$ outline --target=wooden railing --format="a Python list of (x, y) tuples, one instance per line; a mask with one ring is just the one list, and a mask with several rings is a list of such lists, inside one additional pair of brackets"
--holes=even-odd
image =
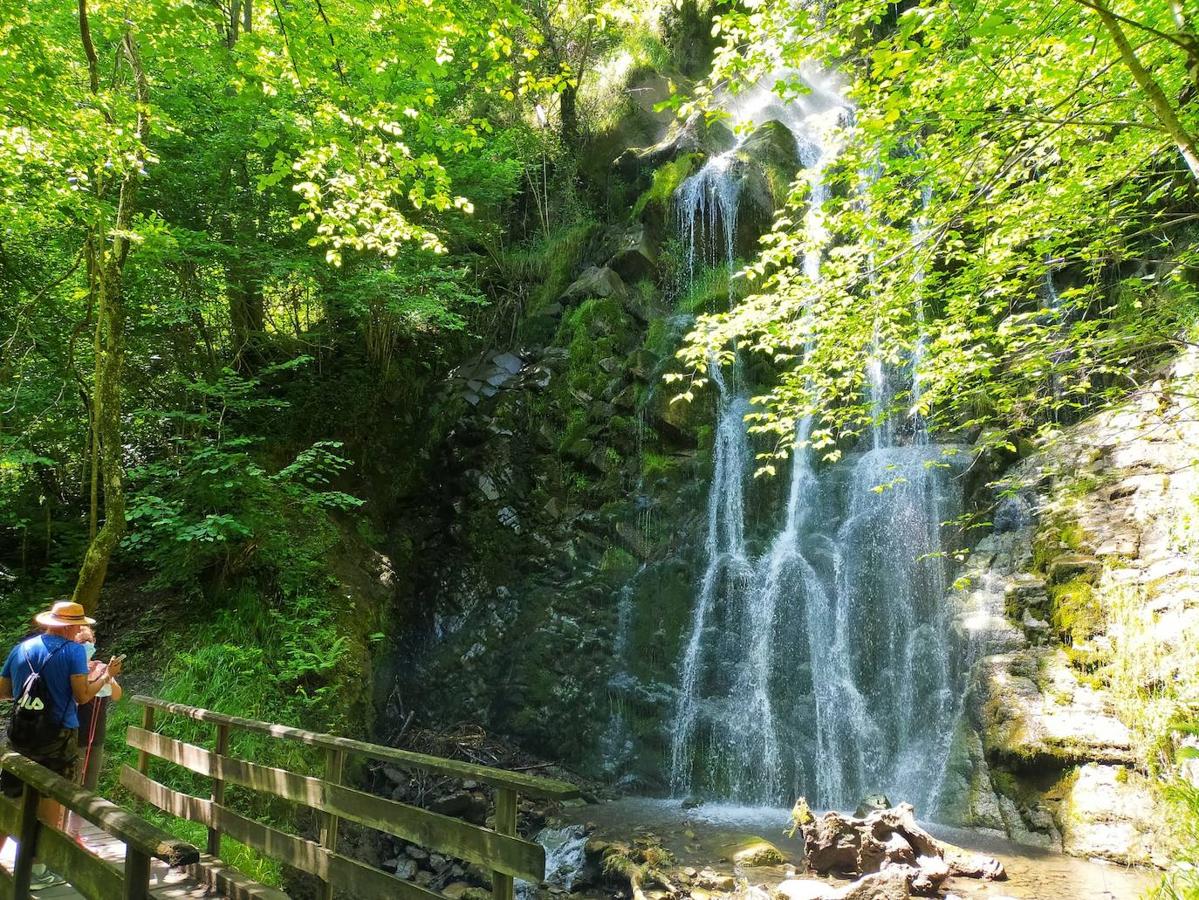
[[(578, 789), (564, 782), (396, 749), (352, 739), (227, 715), (138, 695), (132, 701), (143, 706), (143, 724), (128, 728), (127, 743), (139, 751), (137, 768), (123, 767), (121, 783), (139, 797), (176, 816), (208, 825), (210, 855), (219, 856), (220, 834), (226, 834), (268, 856), (323, 880), (325, 898), (332, 898), (334, 887), (357, 900), (442, 900), (442, 895), (337, 853), (338, 824), (341, 818), (374, 828), (442, 854), (478, 864), (492, 872), (493, 900), (512, 900), (514, 877), (539, 883), (544, 877), (544, 848), (516, 836), (518, 795), (557, 799), (578, 797)], [(495, 789), (494, 827), (489, 829), (343, 785), (346, 756), (350, 754), (411, 769), (418, 769), (488, 784)], [(291, 835), (233, 812), (224, 803), (225, 785), (236, 785), (307, 807), (323, 815), (319, 843)], [(325, 777), (317, 778), (228, 756), (230, 730), (248, 731), (325, 750)], [(203, 798), (181, 793), (151, 779), (147, 772), (151, 755), (212, 779), (211, 797)], [(212, 724), (215, 730), (212, 751), (154, 732), (156, 710)]]
[[(0, 753), (0, 766), (23, 782), (23, 793), (18, 802), (0, 797), (0, 831), (19, 840), (13, 874), (0, 867), (0, 897), (24, 900), (30, 897), (30, 878), (35, 857), (67, 880), (80, 893), (90, 900), (149, 900), (150, 861), (155, 857), (174, 867), (197, 863), (200, 855), (198, 848), (176, 839), (140, 817), (15, 752), (4, 751)], [(38, 817), (38, 803), (45, 796), (125, 843), (124, 871), (88, 851), (69, 836), (43, 824)]]

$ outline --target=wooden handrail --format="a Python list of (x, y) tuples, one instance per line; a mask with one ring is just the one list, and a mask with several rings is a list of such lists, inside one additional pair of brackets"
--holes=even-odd
[[(0, 768), (22, 781), (23, 793), (19, 804), (7, 798), (0, 798), (0, 834), (17, 836), (19, 842), (12, 876), (0, 868), (0, 897), (30, 898), (32, 866), (35, 856), (50, 866), (88, 900), (150, 900), (151, 857), (158, 858), (172, 866), (187, 865), (200, 859), (198, 848), (174, 838), (152, 824), (14, 751), (4, 750), (0, 752)], [(125, 843), (124, 869), (115, 868), (65, 834), (40, 822), (38, 805), (43, 798), (52, 799)]]
[(0, 767), (14, 774), (23, 782), (33, 787), (38, 793), (51, 799), (142, 853), (161, 860), (171, 866), (189, 865), (199, 860), (199, 850), (189, 843), (175, 838), (146, 820), (11, 750), (0, 751)]
[[(127, 728), (127, 744), (138, 751), (138, 766), (122, 768), (121, 782), (131, 793), (171, 814), (208, 826), (210, 849), (218, 849), (222, 833), (322, 880), (322, 900), (330, 900), (336, 888), (359, 900), (445, 900), (440, 894), (337, 853), (338, 820), (344, 818), (413, 842), (431, 851), (475, 862), (492, 871), (492, 900), (513, 900), (514, 877), (539, 882), (545, 875), (545, 848), (517, 835), (518, 794), (561, 800), (581, 796), (578, 788), (565, 782), (407, 751), (337, 736), (214, 712), (138, 694), (132, 701), (143, 707), (143, 726)], [(348, 787), (341, 781), (345, 756), (350, 754), (491, 785), (495, 790), (494, 827), (487, 828)], [(239, 815), (223, 803), (225, 784), (236, 785), (308, 807), (321, 815), (320, 843), (298, 837)], [(229, 733), (233, 728), (325, 749), (326, 755), (324, 779), (237, 758), (229, 754)], [(213, 786), (210, 800), (178, 791), (149, 777), (149, 760), (153, 756), (209, 778)], [(215, 745), (213, 751), (153, 731), (156, 710), (216, 726)]]
[(579, 788), (566, 782), (412, 752), (333, 735), (312, 732), (297, 728), (238, 717), (140, 695), (131, 698), (134, 703), (196, 720), (272, 736), (326, 749), (339, 750), (408, 767), (481, 782), (498, 788), (514, 790), (523, 795), (560, 800), (580, 797)]
[(268, 794), (355, 822), (492, 869), (529, 880), (539, 880), (544, 876), (545, 849), (539, 845), (464, 822), (454, 818), (315, 778), (218, 754), (197, 746), (130, 726), (127, 737), (128, 745), (202, 775)]

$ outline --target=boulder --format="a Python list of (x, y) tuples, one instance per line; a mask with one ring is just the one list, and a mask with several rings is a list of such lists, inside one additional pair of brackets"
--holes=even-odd
[(756, 834), (747, 834), (721, 847), (721, 854), (735, 865), (783, 865), (787, 860), (782, 851), (768, 840), (761, 838)]
[(1112, 765), (1088, 764), (1080, 767), (1072, 778), (1065, 779), (1057, 815), (1064, 851), (1072, 855), (1101, 858), (1124, 865), (1145, 865), (1159, 862), (1161, 818), (1155, 807), (1151, 786), (1148, 779), (1131, 769)]
[(598, 297), (605, 298), (611, 297), (621, 300), (627, 299), (628, 291), (620, 275), (610, 268), (593, 266), (586, 269), (562, 294), (560, 300), (564, 302)]
[(438, 798), (429, 803), (428, 807), (430, 811), (449, 816), (461, 818), (473, 824), (482, 825), (486, 818), (488, 810), (488, 804), (485, 796), (481, 793), (461, 791)]
[(654, 279), (657, 274), (658, 249), (649, 231), (644, 224), (639, 224), (625, 232), (621, 239), (620, 247), (605, 265), (617, 274), (626, 283), (633, 283), (646, 279)]
[(738, 155), (763, 167), (769, 166), (793, 176), (800, 168), (799, 150), (794, 134), (779, 120), (769, 120), (757, 127), (744, 141), (738, 151)]
[[(885, 873), (892, 879), (900, 871), (906, 889), (918, 895), (933, 896), (950, 875), (997, 880), (1007, 878), (1002, 864), (993, 858), (979, 856), (933, 838), (916, 823), (913, 808), (907, 803), (893, 808), (875, 811), (862, 818), (829, 812), (801, 824), (809, 867), (822, 874), (832, 872), (854, 875)], [(868, 885), (861, 894), (852, 896), (871, 897)], [(883, 893), (878, 896), (889, 897), (893, 894)], [(886, 890), (899, 890), (893, 886)]]
[(832, 894), (833, 900), (907, 900), (913, 895), (909, 883), (909, 873), (900, 868), (896, 868), (867, 875)]
[(612, 163), (621, 175), (629, 179), (656, 168), (685, 154), (693, 153), (712, 154), (724, 152), (732, 148), (737, 141), (730, 129), (720, 122), (707, 123), (701, 114), (695, 114), (682, 124), (673, 126), (664, 138), (656, 144), (646, 148), (629, 148)]

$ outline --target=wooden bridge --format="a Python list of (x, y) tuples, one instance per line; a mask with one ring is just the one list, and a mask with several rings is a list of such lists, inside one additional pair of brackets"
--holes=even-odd
[[(323, 900), (341, 897), (357, 900), (444, 900), (443, 895), (337, 852), (339, 823), (343, 819), (407, 840), (434, 852), (476, 864), (491, 872), (493, 900), (512, 900), (514, 877), (537, 883), (544, 879), (544, 848), (516, 835), (518, 795), (561, 800), (578, 797), (578, 789), (567, 783), (219, 713), (138, 695), (131, 700), (143, 708), (142, 725), (128, 727), (126, 742), (138, 751), (137, 767), (123, 766), (119, 780), (133, 795), (170, 815), (208, 827), (205, 850), (174, 838), (145, 819), (11, 751), (0, 753), (0, 767), (22, 780), (25, 792), (17, 802), (0, 797), (0, 832), (18, 840), (11, 867), (0, 856), (0, 900), (29, 898), (32, 866), (35, 858), (69, 883), (31, 895), (51, 900), (84, 897), (90, 900), (168, 900), (198, 897), (227, 897), (239, 900), (287, 900), (285, 892), (256, 882), (220, 859), (222, 835), (226, 835), (270, 858), (321, 880)], [(348, 757), (484, 783), (495, 790), (493, 825), (490, 829), (346, 786), (343, 779)], [(236, 813), (225, 802), (226, 785), (238, 786), (316, 812), (321, 823), (318, 842), (299, 837)], [(271, 767), (229, 755), (230, 734), (241, 730), (323, 750), (325, 770), (318, 776)], [(160, 714), (183, 717), (213, 726), (211, 750), (156, 732)], [(78, 840), (42, 824), (36, 815), (40, 798), (50, 797), (87, 822)], [(165, 767), (154, 759), (206, 778), (212, 787), (207, 798), (178, 791), (150, 777)]]

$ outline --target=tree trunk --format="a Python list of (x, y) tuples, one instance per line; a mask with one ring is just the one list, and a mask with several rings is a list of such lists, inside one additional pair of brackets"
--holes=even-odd
[(1112, 38), (1124, 63), (1149, 99), (1152, 109), (1166, 131), (1176, 144), (1192, 176), (1199, 182), (1199, 144), (1194, 136), (1188, 133), (1179, 120), (1175, 110), (1159, 84), (1140, 62), (1119, 21), (1102, 0), (1095, 0), (1083, 4), (1095, 10)]
[[(89, 237), (95, 277), (88, 284), (97, 318), (95, 371), (92, 398), (93, 438), (104, 502), (104, 522), (89, 542), (72, 598), (90, 612), (97, 607), (111, 557), (125, 530), (125, 504), (123, 478), (120, 408), (120, 382), (124, 359), (125, 315), (122, 291), (123, 272), (129, 249), (129, 233), (132, 226), (140, 166), (131, 166), (121, 179), (115, 217), (109, 229), (102, 218), (94, 223)], [(136, 134), (143, 141), (146, 137), (148, 97), (148, 87), (132, 36), (127, 32), (122, 41), (122, 50), (132, 72), (138, 105)], [(79, 3), (81, 32), (89, 60), (95, 59), (87, 24), (86, 4)]]
[[(113, 250), (108, 250), (97, 281), (96, 307), (102, 347), (96, 358), (95, 383), (92, 398), (94, 458), (98, 465), (104, 500), (104, 522), (90, 541), (72, 597), (89, 611), (96, 609), (110, 559), (125, 529), (125, 508), (121, 459), (122, 448), (120, 422), (120, 378), (123, 365), (125, 317), (121, 292), (121, 268), (113, 257)], [(132, 202), (132, 193), (122, 188), (122, 201)], [(118, 211), (117, 223), (123, 215)]]
[(573, 85), (565, 85), (559, 94), (560, 102), (561, 136), (563, 144), (569, 150), (577, 149), (579, 137), (579, 129), (577, 107), (577, 87)]
[(253, 261), (242, 256), (254, 248), (257, 237), (257, 224), (254, 214), (255, 194), (251, 188), (246, 159), (244, 154), (231, 165), (232, 201), (232, 211), (227, 227), (227, 240), (234, 257), (226, 267), (226, 285), (234, 344), (234, 367), (240, 371), (252, 370), (259, 359), (265, 324), (265, 305), (262, 278)]

